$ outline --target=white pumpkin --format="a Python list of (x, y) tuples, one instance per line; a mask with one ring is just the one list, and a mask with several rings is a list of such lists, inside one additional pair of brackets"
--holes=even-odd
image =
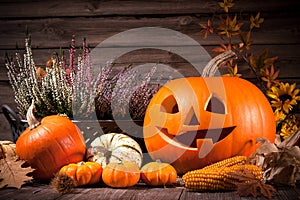
[(125, 161), (134, 162), (141, 168), (143, 155), (140, 145), (133, 139), (127, 135), (120, 133), (108, 133), (96, 138), (91, 144), (91, 146), (88, 150), (88, 156), (89, 156), (88, 160), (93, 161), (100, 163), (104, 167), (110, 163), (121, 163)]

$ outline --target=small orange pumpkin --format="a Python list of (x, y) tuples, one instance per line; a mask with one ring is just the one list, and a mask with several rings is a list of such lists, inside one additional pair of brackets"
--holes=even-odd
[(170, 185), (174, 183), (175, 182), (177, 177), (177, 173), (174, 167), (171, 165), (167, 163), (155, 162), (150, 162), (146, 164), (141, 168), (141, 178), (147, 185), (156, 186), (161, 186)]
[(59, 170), (59, 174), (64, 174), (69, 176), (74, 182), (75, 186), (91, 185), (99, 182), (101, 178), (102, 171), (102, 167), (99, 163), (95, 162), (82, 162), (84, 161), (77, 163), (72, 163), (64, 166)]
[(84, 158), (86, 150), (86, 145), (82, 133), (76, 125), (72, 121), (65, 117), (56, 115), (48, 116), (44, 118), (40, 122), (33, 116), (34, 105), (34, 101), (28, 110), (27, 117), (29, 127), (21, 134), (16, 142), (16, 153), (22, 160), (26, 160), (27, 164), (36, 169), (33, 173), (33, 179), (49, 180), (59, 171), (61, 167), (70, 163), (76, 163), (82, 161)]
[(140, 176), (139, 166), (134, 162), (125, 162), (121, 163), (110, 163), (104, 167), (102, 175), (102, 179), (105, 184), (111, 187), (118, 188), (124, 188), (133, 186), (139, 182)]

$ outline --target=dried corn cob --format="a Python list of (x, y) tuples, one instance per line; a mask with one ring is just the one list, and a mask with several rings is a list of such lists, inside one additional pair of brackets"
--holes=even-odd
[(239, 164), (241, 163), (233, 165), (225, 167), (224, 168), (221, 164), (218, 168), (214, 163), (215, 167), (205, 167), (201, 169), (188, 172), (182, 176), (186, 188), (190, 189), (205, 190), (232, 190), (236, 189), (236, 183), (241, 182), (230, 173), (235, 172), (243, 172), (243, 170), (247, 170), (252, 173), (253, 173), (256, 178), (260, 180), (262, 179), (262, 172), (261, 168), (255, 165), (251, 164)]
[(201, 169), (208, 169), (219, 168), (228, 167), (239, 164), (245, 164), (246, 162), (247, 157), (245, 156), (233, 156), (235, 157), (228, 158), (223, 160), (207, 166)]
[(253, 174), (256, 178), (256, 179), (261, 180), (263, 179), (263, 175), (262, 170), (259, 166), (252, 164), (246, 164), (242, 165), (236, 165), (226, 168), (225, 167), (222, 171), (224, 174), (226, 176), (232, 172), (242, 172), (243, 170), (247, 170)]
[[(224, 167), (228, 167), (240, 164), (244, 164), (246, 161), (247, 157), (245, 156), (236, 156), (234, 157), (233, 157), (226, 159), (223, 160), (212, 164), (205, 167), (197, 170), (191, 171), (191, 173), (198, 174), (199, 174), (198, 171), (202, 171), (201, 172), (200, 174), (204, 173), (208, 173), (210, 172), (215, 173), (215, 172), (211, 170), (217, 169), (220, 170), (224, 168)], [(183, 178), (185, 176), (184, 174)]]
[(196, 170), (188, 172), (185, 174), (182, 177), (185, 184), (185, 187), (191, 189), (210, 190), (222, 190), (223, 188), (222, 181), (223, 183), (220, 171), (216, 170), (207, 171), (205, 170), (199, 169), (201, 170)]

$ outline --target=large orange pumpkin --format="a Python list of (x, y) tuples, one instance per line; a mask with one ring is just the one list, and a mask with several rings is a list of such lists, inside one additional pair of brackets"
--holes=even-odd
[(65, 117), (56, 115), (48, 116), (44, 118), (39, 122), (34, 118), (33, 114), (34, 104), (32, 104), (27, 113), (29, 127), (21, 134), (16, 142), (16, 153), (21, 159), (26, 161), (31, 167), (36, 169), (33, 173), (33, 178), (45, 180), (52, 178), (56, 172), (58, 172), (61, 167), (70, 163), (76, 163), (82, 161), (84, 158), (86, 150), (86, 145), (82, 133), (76, 125), (72, 121)]
[(176, 169), (179, 174), (195, 169), (200, 168), (212, 163), (237, 155), (249, 155), (257, 148), (256, 141), (257, 137), (267, 137), (272, 143), (275, 138), (275, 121), (272, 109), (265, 95), (253, 84), (241, 78), (229, 77), (190, 77), (173, 80), (164, 85), (154, 96), (150, 102), (146, 111), (143, 130), (146, 147), (151, 157), (155, 160), (159, 159), (163, 162), (171, 163)]

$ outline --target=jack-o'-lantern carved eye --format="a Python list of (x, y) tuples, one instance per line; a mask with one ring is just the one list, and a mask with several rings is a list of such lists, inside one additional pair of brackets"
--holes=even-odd
[(176, 100), (173, 95), (171, 95), (164, 99), (164, 100), (161, 105), (161, 112), (164, 112), (172, 114), (177, 113), (179, 112), (178, 105)]
[(222, 101), (218, 98), (212, 95), (211, 95), (207, 102), (205, 106), (205, 110), (209, 112), (220, 114), (226, 114), (227, 112), (226, 113), (226, 108), (224, 102)]

